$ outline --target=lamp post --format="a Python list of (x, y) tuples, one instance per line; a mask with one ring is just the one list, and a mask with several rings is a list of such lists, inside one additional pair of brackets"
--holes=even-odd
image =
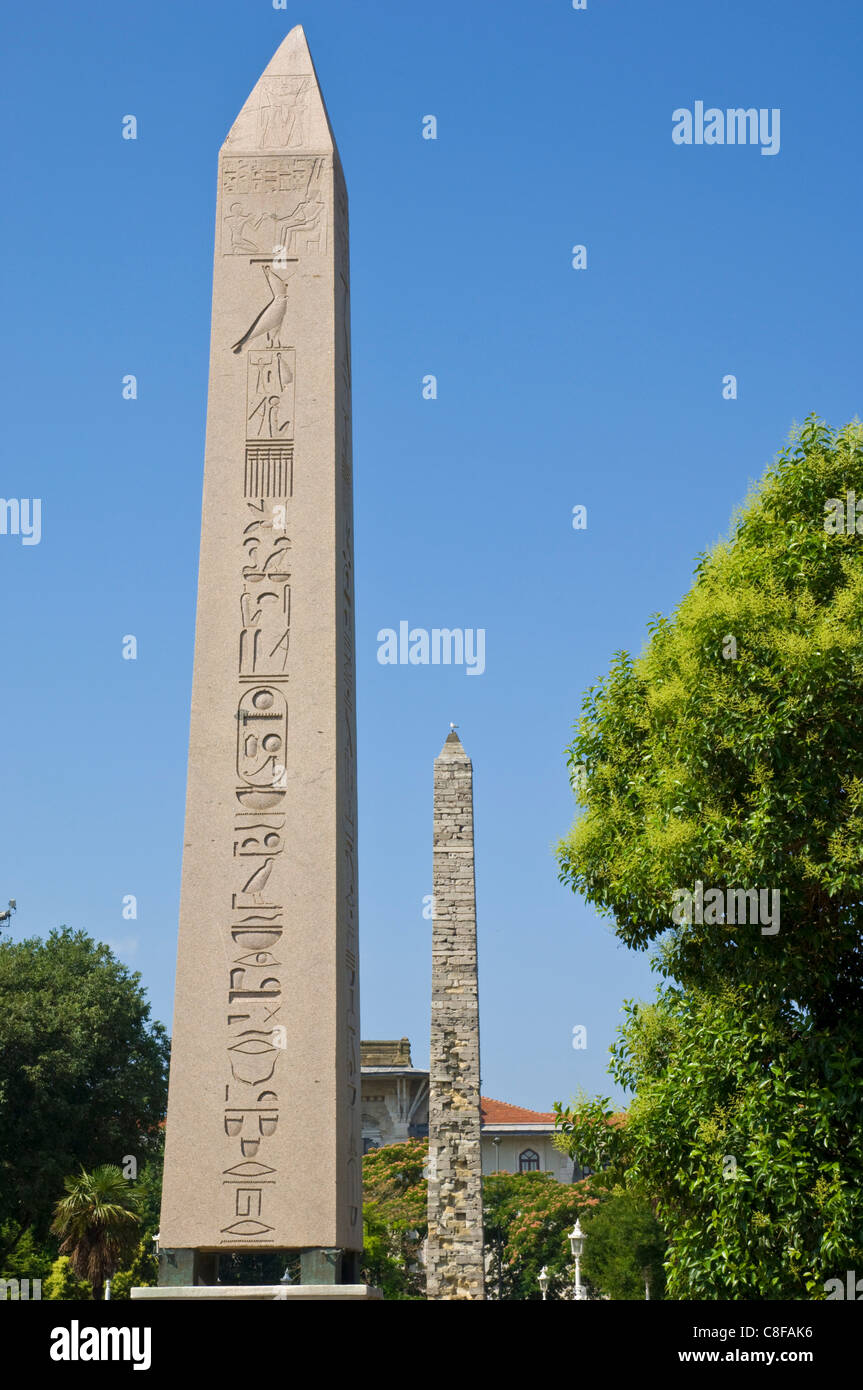
[(538, 1275), (538, 1281), (541, 1291), (542, 1297), (542, 1301), (546, 1301), (547, 1297), (547, 1291), (549, 1280), (547, 1266), (543, 1266)]
[(497, 1135), (492, 1140), (495, 1150), (496, 1167), (494, 1171), (499, 1172), (499, 1156), (500, 1152), (501, 1136)]
[(583, 1252), (586, 1237), (577, 1218), (574, 1226), (568, 1237), (572, 1254), (575, 1262), (574, 1273), (573, 1298), (578, 1301), (583, 1301), (585, 1296), (581, 1283), (580, 1270), (580, 1259)]

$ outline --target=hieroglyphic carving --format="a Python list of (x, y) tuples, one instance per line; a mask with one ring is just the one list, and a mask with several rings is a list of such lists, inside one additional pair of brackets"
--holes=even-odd
[[(360, 1099), (360, 1025), (357, 995), (357, 955), (350, 949), (345, 952), (345, 965), (347, 992), (346, 1068), (348, 1091), (348, 1103), (353, 1107), (358, 1107)], [(362, 1180), (361, 1157), (357, 1142), (356, 1129), (352, 1125), (350, 1135), (347, 1159), (347, 1196), (349, 1219), (352, 1226), (356, 1227), (362, 1211)]]
[(287, 499), (292, 495), (293, 445), (285, 443), (261, 443), (247, 444), (244, 484), (244, 494), (246, 498), (265, 499)]
[(295, 350), (290, 349), (257, 351), (248, 353), (247, 376), (247, 418), (246, 433), (247, 439), (291, 440), (294, 434), (295, 376)]
[(240, 637), (240, 673), (242, 677), (277, 677), (285, 673), (288, 658), (290, 623), (290, 576), (286, 574), (253, 574), (244, 576), (244, 589), (241, 598), (242, 627)]
[[(350, 1106), (358, 1106), (360, 1073), (358, 981), (357, 976), (358, 943), (356, 845), (355, 680), (354, 649), (354, 588), (352, 520), (353, 510), (351, 452), (350, 395), (351, 391), (349, 270), (347, 250), (347, 200), (340, 168), (334, 178), (337, 236), (335, 246), (336, 334), (340, 375), (337, 394), (336, 441), (337, 480), (340, 488), (339, 685), (341, 694), (340, 725), (340, 771), (342, 806), (341, 840), (342, 844), (341, 899), (345, 951), (343, 959), (345, 1000), (345, 1078)], [(362, 1171), (355, 1127), (351, 1127), (346, 1162), (346, 1185), (349, 1220), (354, 1229), (362, 1219)]]
[[(281, 1115), (275, 1074), (280, 1057), (277, 1022), (282, 992), (278, 960), (266, 947), (275, 945), (281, 937), (281, 907), (273, 905), (250, 913), (242, 908), (234, 894), (235, 919), (229, 927), (236, 953), (228, 969), (227, 1052), (231, 1076), (225, 1087), (224, 1132), (238, 1147), (240, 1161), (223, 1170), (223, 1188), (228, 1204), (221, 1233), (224, 1242), (267, 1244), (272, 1228), (265, 1220), (265, 1198), (275, 1183), (279, 1170), (257, 1158), (266, 1140), (275, 1136)], [(238, 813), (235, 826), (234, 854), (242, 870), (237, 881), (250, 886), (249, 867), (252, 879), (271, 868), (283, 849), (282, 834), (284, 817), (253, 818), (249, 813)]]
[(277, 779), (276, 765), (284, 763), (287, 734), (287, 708), (284, 696), (276, 687), (263, 686), (248, 690), (240, 698), (238, 713), (238, 737), (237, 770), (240, 780), (251, 787), (272, 787)]
[[(285, 795), (276, 785), (284, 768), (288, 735), (287, 699), (278, 686), (258, 680), (240, 693), (237, 710), (237, 799), (247, 810), (237, 810), (233, 819), (234, 890), (231, 896), (226, 992), (227, 1012), (227, 1057), (229, 1069), (222, 1120), (225, 1136), (237, 1145), (239, 1162), (223, 1169), (224, 1223), (220, 1229), (223, 1244), (258, 1246), (271, 1244), (273, 1227), (266, 1220), (267, 1196), (277, 1182), (278, 1170), (272, 1164), (253, 1165), (266, 1141), (275, 1137), (281, 1115), (277, 1071), (284, 1047), (279, 1025), (282, 996), (281, 960), (273, 951), (283, 936), (283, 906), (273, 877), (284, 854), (284, 815), (272, 810)], [(274, 623), (263, 621), (263, 610), (271, 602), (279, 616), (285, 612), (287, 579), (243, 574), (243, 623), (239, 677), (245, 675), (242, 639), (247, 633), (272, 634)], [(248, 661), (254, 667), (254, 643)]]
[[(223, 158), (221, 166), (221, 187), (224, 195), (236, 196), (279, 194), (279, 206), (288, 208), (282, 216), (291, 216), (302, 201), (311, 195), (322, 192), (322, 178), (330, 163), (329, 156), (232, 156)], [(296, 195), (291, 199), (285, 199), (284, 194)]]
[[(288, 739), (288, 682), (292, 566), (288, 508), (292, 504), (296, 351), (287, 345), (287, 283), (264, 265), (273, 298), (233, 350), (246, 355), (246, 440), (243, 479), (243, 509), (237, 716), (237, 811), (234, 818), (233, 860), (236, 870), (231, 898), (226, 988), (228, 1039), (223, 1129), (238, 1155), (222, 1172), (226, 1202), (222, 1237), (225, 1244), (258, 1246), (272, 1243), (272, 1229), (267, 1220), (267, 1199), (279, 1176), (269, 1144), (277, 1135), (280, 1117), (279, 1070), (287, 1030), (280, 1024), (283, 988), (280, 944), (284, 931), (284, 897), (280, 886)], [(345, 1022), (343, 1066), (349, 1104), (358, 1105), (360, 1092), (356, 838), (354, 602), (350, 429), (349, 292), (345, 257), (336, 281), (342, 406), (337, 417), (336, 459), (341, 496), (339, 683), (341, 687), (341, 880)], [(223, 172), (224, 188), (239, 195), (224, 217), (222, 252), (256, 257), (280, 247), (304, 255), (326, 247), (325, 205), (317, 187), (324, 160), (227, 160)], [(352, 1132), (346, 1155), (349, 1217), (354, 1229), (362, 1223), (361, 1153)], [(286, 185), (298, 196), (291, 211), (280, 198), (278, 217), (266, 207), (271, 192), (285, 193)]]
[[(273, 950), (282, 938), (284, 905), (278, 868), (284, 857), (284, 816), (279, 809), (284, 798), (288, 737), (288, 706), (282, 683), (286, 682), (289, 650), (291, 579), (287, 505), (292, 497), (295, 349), (271, 347), (246, 351), (246, 439), (243, 482), (242, 561), (238, 578), (240, 585), (236, 770), (238, 782), (232, 853), (235, 871), (231, 896), (230, 947), (226, 982), (229, 1074), (225, 1087), (224, 1134), (238, 1145), (241, 1162), (222, 1171), (227, 1204), (221, 1234), (225, 1244), (261, 1246), (272, 1242), (272, 1228), (266, 1220), (267, 1196), (277, 1181), (278, 1171), (272, 1164), (251, 1172), (248, 1164), (276, 1134), (279, 1122), (279, 1065), (286, 1043), (280, 1016), (282, 1004), (282, 964)], [(275, 298), (234, 350), (266, 331), (275, 344), (284, 312), (277, 305), (279, 279), (264, 265)]]
[(249, 197), (231, 203), (223, 217), (222, 236), (222, 253), (258, 258), (262, 256), (305, 259), (325, 255), (327, 248), (328, 233), (326, 204), (318, 191), (312, 189), (307, 197), (299, 201), (291, 214), (279, 214), (259, 209), (260, 200)]
[(349, 295), (349, 288), (346, 274), (340, 274), (339, 279), (341, 302), (341, 321), (343, 336), (343, 350), (341, 361), (345, 398), (350, 400), (351, 382), (350, 322)]
[[(234, 854), (240, 857), (269, 855), (281, 852), (283, 845), (281, 832), (284, 822), (283, 816), (264, 819), (257, 819), (248, 824), (235, 825)], [(255, 962), (261, 964), (268, 963), (260, 959)]]
[[(323, 178), (329, 162), (325, 157), (272, 157), (265, 159), (225, 159), (222, 174), (222, 184), (225, 197), (220, 233), (220, 247), (222, 255), (240, 255), (255, 259), (269, 257), (306, 259), (326, 255), (329, 243), (329, 230)], [(272, 194), (278, 194), (277, 205), (273, 205)]]
[(266, 336), (266, 345), (270, 348), (284, 346), (281, 339), (288, 306), (289, 276), (294, 272), (286, 265), (282, 267), (282, 274), (277, 275), (271, 264), (263, 264), (261, 268), (272, 298), (258, 313), (248, 329), (232, 346), (233, 354), (239, 354), (247, 343), (262, 336)]
[(242, 568), (243, 579), (258, 576), (289, 575), (288, 562), (291, 542), (284, 525), (282, 515), (263, 499), (247, 502), (246, 524), (243, 533), (243, 548), (247, 563)]
[(233, 126), (226, 140), (226, 145), (250, 145), (261, 150), (301, 148), (309, 136), (308, 121), (315, 80), (308, 76), (271, 75), (262, 77)]

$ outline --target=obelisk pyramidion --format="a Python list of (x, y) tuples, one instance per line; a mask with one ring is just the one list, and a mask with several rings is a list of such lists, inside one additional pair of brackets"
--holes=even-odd
[(303, 31), (297, 26), (284, 40), (247, 99), (220, 152), (206, 451), (176, 994), (161, 1225), (162, 1283), (212, 1282), (219, 1251), (359, 1250), (362, 1246), (357, 900), (350, 337), (347, 197), (340, 161)]
[(432, 994), (429, 1100), (427, 1295), (432, 1300), (484, 1299), (484, 1288), (478, 982), (475, 890), (472, 765), (454, 728), (434, 764)]

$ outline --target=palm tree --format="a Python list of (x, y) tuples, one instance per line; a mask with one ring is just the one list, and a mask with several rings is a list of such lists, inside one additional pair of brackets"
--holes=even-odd
[(100, 1299), (105, 1281), (123, 1262), (135, 1245), (140, 1218), (138, 1212), (139, 1196), (116, 1165), (104, 1164), (87, 1173), (82, 1167), (80, 1175), (66, 1178), (64, 1184), (67, 1195), (56, 1203), (52, 1232), (63, 1238), (60, 1248), (61, 1254), (69, 1254), (74, 1273), (92, 1283), (94, 1299)]

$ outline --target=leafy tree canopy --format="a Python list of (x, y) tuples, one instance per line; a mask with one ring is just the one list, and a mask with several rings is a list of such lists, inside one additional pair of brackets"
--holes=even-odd
[(64, 1301), (79, 1301), (92, 1299), (93, 1295), (92, 1288), (89, 1282), (78, 1277), (73, 1269), (70, 1257), (66, 1255), (59, 1257), (53, 1264), (42, 1291), (44, 1299)]
[(363, 1264), (367, 1281), (382, 1288), (386, 1299), (417, 1300), (425, 1297), (425, 1272), (421, 1260), (421, 1246), (427, 1232), (427, 1184), (425, 1173), (428, 1156), (428, 1139), (413, 1139), (371, 1151), (363, 1157), (364, 1217), (364, 1241)]
[[(572, 1266), (567, 1235), (579, 1213), (587, 1211), (598, 1199), (587, 1181), (575, 1186), (558, 1182), (550, 1173), (488, 1174), (483, 1179), (484, 1223), (487, 1297), (511, 1300), (533, 1300), (541, 1298), (537, 1275), (544, 1264), (549, 1268), (549, 1298), (568, 1297), (572, 1279)], [(417, 1139), (376, 1149), (364, 1156), (364, 1265), (368, 1279), (384, 1288), (386, 1298), (415, 1299), (424, 1298), (425, 1272), (420, 1262), (420, 1243), (427, 1234), (427, 1139)]]
[(582, 1224), (586, 1236), (583, 1261), (585, 1279), (613, 1301), (645, 1300), (648, 1289), (651, 1300), (663, 1298), (665, 1283), (663, 1263), (666, 1251), (666, 1241), (663, 1231), (648, 1202), (633, 1193), (617, 1188), (586, 1215)]
[(624, 1127), (603, 1126), (607, 1138), (599, 1139), (598, 1115), (612, 1116), (608, 1101), (582, 1099), (570, 1107), (556, 1106), (562, 1146), (596, 1161), (601, 1153), (610, 1164), (609, 1177), (644, 1200), (651, 1199), (670, 1241), (666, 1267), (669, 1297), (677, 1299), (824, 1299), (826, 1281), (863, 1263), (863, 1140), (858, 1119), (863, 1067), (847, 1026), (832, 1034), (820, 1033), (809, 1019), (790, 1025), (763, 1001), (754, 1015), (747, 995), (730, 987), (711, 993), (665, 987), (654, 1004), (626, 1004), (626, 1021), (612, 1050), (612, 1073), (620, 1084), (637, 1092)]
[(0, 1220), (9, 1241), (30, 1225), (38, 1238), (46, 1233), (66, 1176), (84, 1167), (89, 1170), (105, 1162), (121, 1164), (126, 1155), (146, 1156), (166, 1106), (168, 1042), (162, 1025), (153, 1021), (139, 975), (128, 971), (105, 945), (96, 943), (84, 932), (61, 928), (44, 940), (0, 941)]
[[(829, 499), (863, 494), (863, 428), (855, 423), (835, 432), (811, 417), (770, 469), (735, 521), (731, 538), (700, 558), (694, 585), (670, 618), (655, 617), (647, 647), (637, 661), (619, 653), (606, 679), (588, 693), (569, 754), (574, 788), (584, 810), (559, 848), (560, 876), (601, 910), (614, 916), (617, 934), (628, 945), (641, 948), (662, 937), (662, 968), (681, 982), (755, 984), (786, 1008), (810, 1009), (825, 1025), (863, 1005), (860, 934), (863, 915), (863, 535), (824, 529)], [(759, 926), (706, 921), (671, 925), (674, 890), (693, 890), (698, 880), (706, 887), (781, 890), (779, 933), (766, 935)]]
[(590, 1179), (572, 1185), (561, 1183), (548, 1171), (519, 1174), (498, 1173), (485, 1175), (483, 1182), (485, 1240), (488, 1253), (487, 1268), (487, 1295), (504, 1300), (534, 1301), (542, 1297), (537, 1277), (544, 1266), (549, 1278), (548, 1297), (553, 1300), (570, 1296), (573, 1277), (573, 1263), (567, 1236), (574, 1224), (598, 1200)]
[(0, 1248), (5, 1251), (0, 1268), (0, 1279), (16, 1278), (47, 1279), (57, 1255), (57, 1243), (53, 1239), (38, 1240), (30, 1227), (22, 1231), (13, 1223), (7, 1223), (0, 1231)]
[[(652, 1005), (631, 1004), (612, 1057), (612, 1075), (635, 1095), (626, 1126), (609, 1130), (605, 1101), (557, 1107), (563, 1142), (587, 1158), (601, 1143), (619, 1181), (654, 1204), (668, 1236), (668, 1294), (674, 1298), (824, 1298), (824, 1283), (863, 1258), (863, 1143), (858, 1118), (863, 1049), (861, 930), (863, 923), (863, 537), (855, 526), (855, 499), (863, 496), (863, 429), (856, 423), (836, 432), (811, 417), (775, 462), (736, 520), (731, 537), (699, 561), (694, 586), (671, 617), (654, 619), (646, 651), (635, 661), (620, 653), (607, 679), (588, 694), (568, 757), (582, 814), (559, 850), (560, 876), (615, 919), (617, 935), (631, 947), (655, 946), (654, 963), (667, 982)], [(674, 892), (707, 888), (780, 890), (779, 932), (698, 911), (671, 924)]]
[(116, 1165), (101, 1165), (88, 1174), (85, 1170), (65, 1181), (66, 1194), (56, 1205), (51, 1231), (62, 1239), (60, 1254), (69, 1256), (74, 1273), (92, 1284), (95, 1299), (101, 1298), (104, 1283), (132, 1253), (139, 1239), (140, 1222), (138, 1193)]
[(427, 1185), (425, 1179), (425, 1171), (428, 1160), (428, 1139), (411, 1139), (404, 1142), (385, 1146), (368, 1152), (363, 1159), (363, 1178), (364, 1202), (375, 1206), (385, 1221), (391, 1226), (416, 1230), (423, 1239), (427, 1230)]
[(111, 1278), (111, 1300), (130, 1300), (132, 1287), (152, 1287), (158, 1284), (158, 1261), (151, 1239), (146, 1238), (139, 1241), (130, 1264), (125, 1268), (117, 1271)]

